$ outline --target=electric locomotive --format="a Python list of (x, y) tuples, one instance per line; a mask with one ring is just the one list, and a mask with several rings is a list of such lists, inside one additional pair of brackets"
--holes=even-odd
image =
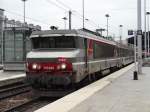
[(35, 89), (44, 88), (48, 89), (54, 87), (59, 86), (63, 86), (74, 85), (79, 83), (88, 76), (91, 75), (101, 75), (99, 74), (95, 74), (95, 73), (104, 71), (108, 71), (114, 68), (119, 68), (133, 62), (133, 48), (128, 46), (122, 45), (113, 41), (108, 40), (104, 39), (101, 35), (91, 31), (84, 29), (81, 29), (77, 30), (57, 30), (37, 31), (33, 32), (31, 36), (30, 37), (32, 45), (32, 51), (27, 54), (26, 65), (26, 75), (27, 79)]

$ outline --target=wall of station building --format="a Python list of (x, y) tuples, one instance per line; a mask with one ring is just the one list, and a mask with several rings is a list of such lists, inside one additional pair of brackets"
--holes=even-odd
[(1, 18), (0, 25), (0, 63), (4, 65), (3, 66), (4, 70), (23, 70), (25, 69), (25, 65), (26, 55), (31, 49), (31, 43), (29, 39), (30, 34), (31, 36), (32, 31), (39, 30), (41, 30), (41, 27), (38, 25), (29, 24), (25, 23), (26, 24), (19, 22), (21, 21), (9, 20), (8, 18), (4, 17), (4, 10), (2, 9), (0, 9), (0, 20)]
[[(145, 50), (145, 33), (143, 33), (142, 38), (142, 49), (144, 53)], [(127, 39), (127, 40), (129, 44), (134, 44), (134, 36)], [(146, 32), (147, 36), (148, 37), (148, 33), (149, 33), (150, 36), (150, 32), (148, 32)], [(137, 44), (137, 36), (136, 38), (136, 46)], [(146, 41), (148, 45), (148, 39), (148, 38), (146, 40)], [(149, 42), (150, 44), (150, 39)], [(147, 48), (148, 46), (147, 44)]]
[[(148, 53), (148, 35), (150, 35), (150, 32), (146, 32), (147, 37), (146, 40), (146, 44), (145, 41), (145, 32), (143, 32), (142, 36), (141, 40), (142, 38), (142, 56), (144, 59), (145, 52), (148, 57), (150, 56)], [(134, 44), (134, 36), (129, 38), (128, 39), (128, 43), (130, 44)], [(136, 45), (137, 47), (138, 40), (136, 36)], [(147, 48), (145, 50), (145, 43), (146, 45)], [(150, 44), (150, 39), (149, 42)]]
[(2, 63), (2, 44), (3, 30), (3, 22), (4, 14), (4, 10), (2, 9), (0, 9), (0, 63)]
[(25, 56), (27, 53), (28, 52), (31, 50), (31, 46), (29, 38), (30, 34), (29, 30), (28, 28), (24, 29), (20, 27), (21, 28), (12, 27), (8, 27), (10, 28), (6, 28), (4, 31), (4, 38), (3, 40), (4, 44), (3, 42), (4, 46), (4, 64), (9, 63), (17, 63), (24, 62), (25, 60)]

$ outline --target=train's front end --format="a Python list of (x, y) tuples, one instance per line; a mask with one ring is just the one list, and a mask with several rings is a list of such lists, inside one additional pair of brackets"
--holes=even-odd
[(67, 86), (75, 82), (75, 71), (74, 71), (72, 63), (76, 60), (76, 57), (79, 53), (79, 49), (77, 49), (76, 38), (76, 36), (70, 34), (66, 34), (65, 31), (61, 31), (64, 33), (57, 33), (57, 31), (43, 31), (39, 32), (36, 32), (31, 35), (32, 51), (27, 54), (26, 65), (26, 73), (27, 79), (33, 87), (34, 88), (43, 88), (47, 89), (58, 86)]

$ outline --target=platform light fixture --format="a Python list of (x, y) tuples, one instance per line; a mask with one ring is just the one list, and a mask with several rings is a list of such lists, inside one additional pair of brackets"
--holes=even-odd
[(64, 29), (66, 29), (66, 25), (67, 17), (63, 17), (62, 19), (64, 20)]
[(122, 31), (123, 25), (119, 25), (120, 37), (120, 43), (122, 43)]
[(108, 37), (108, 20), (110, 16), (111, 15), (107, 14), (105, 16), (107, 19), (107, 39)]

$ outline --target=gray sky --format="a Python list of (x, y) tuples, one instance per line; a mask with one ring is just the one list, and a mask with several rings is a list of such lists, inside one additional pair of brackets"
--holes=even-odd
[[(137, 8), (136, 10), (137, 4), (137, 0), (85, 0), (85, 17), (90, 20), (85, 22), (85, 27), (92, 30), (98, 28), (98, 26), (102, 28), (106, 28), (106, 19), (105, 14), (109, 14), (110, 15), (109, 22), (109, 27), (110, 35), (115, 35), (117, 38), (119, 35), (119, 24), (123, 25), (123, 35), (125, 39), (127, 36), (127, 30), (130, 29), (136, 29), (137, 25)], [(26, 3), (26, 20), (28, 23), (32, 23), (41, 25), (43, 30), (44, 29), (49, 29), (49, 26), (53, 25), (57, 26), (61, 29), (64, 28), (64, 22), (62, 18), (65, 16), (69, 17), (68, 16), (68, 12), (69, 8), (73, 9), (72, 22), (72, 28), (82, 28), (82, 18), (80, 14), (82, 14), (82, 0), (28, 0)], [(23, 21), (23, 4), (21, 0), (0, 0), (0, 8), (2, 8), (6, 10), (5, 14), (8, 18)], [(61, 2), (66, 5), (70, 7), (68, 8), (67, 8), (58, 3), (59, 2)], [(149, 0), (147, 0), (147, 8), (149, 7), (148, 4), (150, 4)], [(53, 4), (58, 4), (59, 8), (56, 6)]]

